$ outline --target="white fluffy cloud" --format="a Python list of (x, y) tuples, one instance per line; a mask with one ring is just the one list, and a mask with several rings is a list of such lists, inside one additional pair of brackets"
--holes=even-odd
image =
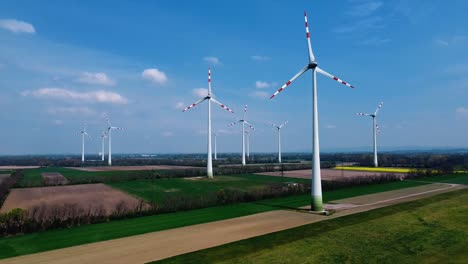
[(35, 29), (32, 24), (26, 22), (13, 19), (0, 19), (0, 28), (16, 33), (26, 33), (33, 34), (35, 33)]
[(115, 81), (110, 78), (104, 73), (83, 72), (80, 77), (79, 76), (78, 82), (90, 84), (101, 85), (111, 86), (115, 84)]
[(145, 79), (149, 80), (154, 83), (159, 84), (165, 84), (168, 80), (168, 79), (165, 73), (155, 68), (151, 68), (149, 69), (145, 69), (142, 73), (142, 77)]
[(256, 84), (256, 88), (260, 88), (260, 89), (264, 88), (268, 88), (272, 85), (267, 82), (263, 81), (256, 81), (255, 86)]
[(252, 57), (251, 55), (251, 59), (255, 61), (267, 61), (271, 59), (270, 57), (266, 56), (257, 55), (253, 55)]
[(61, 99), (78, 101), (89, 102), (107, 103), (120, 104), (127, 104), (128, 100), (124, 97), (119, 94), (114, 92), (104, 91), (103, 90), (87, 92), (78, 92), (60, 88), (43, 88), (38, 90), (30, 91), (25, 91), (21, 93), (24, 96), (33, 96), (39, 98)]
[(461, 117), (468, 117), (468, 108), (462, 107), (458, 107), (456, 110), (456, 114)]
[(182, 102), (177, 102), (175, 107), (177, 108), (175, 109), (183, 110), (185, 108), (185, 104)]
[(213, 65), (217, 65), (221, 64), (221, 62), (219, 58), (212, 56), (206, 56), (208, 57), (204, 57), (203, 60), (208, 63)]
[(208, 95), (208, 89), (206, 88), (195, 88), (197, 89), (193, 89), (192, 92), (195, 96), (200, 98), (205, 97)]

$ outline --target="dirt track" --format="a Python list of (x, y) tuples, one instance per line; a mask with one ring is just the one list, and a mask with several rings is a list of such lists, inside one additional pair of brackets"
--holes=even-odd
[[(436, 184), (404, 189), (404, 193), (399, 190), (364, 196), (373, 203), (366, 205), (359, 205), (339, 210), (331, 216), (325, 216), (307, 213), (280, 210), (242, 217), (151, 233), (78, 246), (2, 260), (3, 263), (122, 263), (144, 263), (220, 245), (244, 239), (311, 223), (330, 219), (416, 199), (463, 188), (467, 186), (444, 184)], [(349, 203), (358, 198), (351, 198), (340, 201)], [(386, 200), (381, 203), (377, 202), (384, 197)]]
[(137, 206), (139, 201), (123, 192), (112, 188), (104, 184), (85, 184), (83, 185), (55, 186), (51, 187), (40, 187), (30, 188), (12, 189), (0, 211), (2, 213), (7, 212), (15, 208), (21, 208), (30, 210), (35, 207), (47, 206), (48, 207), (69, 205), (74, 204), (86, 211), (96, 212), (102, 210), (109, 213), (115, 209), (118, 204), (123, 202), (127, 208), (133, 208)]
[(67, 167), (70, 169), (93, 172), (108, 171), (132, 171), (153, 170), (169, 170), (190, 169), (200, 169), (201, 167), (182, 166), (162, 165), (150, 165), (148, 166), (113, 166), (107, 167), (109, 166), (99, 167)]
[[(321, 169), (321, 174), (322, 180), (339, 180), (339, 179), (356, 177), (365, 176), (375, 176), (387, 174), (397, 175), (403, 177), (405, 176), (405, 174), (399, 173), (388, 173), (376, 172), (354, 171), (339, 170), (331, 169)], [(297, 178), (310, 179), (312, 174), (311, 168), (307, 170), (302, 170), (284, 171), (284, 176), (286, 177)], [(281, 176), (281, 172), (278, 171), (274, 172), (256, 173), (260, 175), (277, 176)]]
[(64, 177), (61, 173), (55, 172), (46, 172), (41, 174), (43, 178), (44, 182), (44, 184), (48, 186), (51, 185), (66, 185), (68, 182), (67, 178)]

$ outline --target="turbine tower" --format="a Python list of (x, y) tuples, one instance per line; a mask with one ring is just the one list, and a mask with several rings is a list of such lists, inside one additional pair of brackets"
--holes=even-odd
[(373, 121), (373, 141), (374, 161), (374, 166), (377, 167), (378, 167), (377, 151), (377, 133), (381, 132), (380, 131), (380, 129), (377, 123), (376, 118), (379, 111), (383, 105), (385, 103), (381, 102), (373, 114), (365, 113), (356, 113), (356, 115), (363, 116), (368, 116), (372, 117)]
[(212, 160), (212, 156), (211, 135), (212, 135), (211, 128), (211, 102), (213, 102), (219, 105), (224, 109), (232, 113), (234, 113), (230, 108), (219, 102), (212, 97), (211, 88), (211, 70), (212, 69), (208, 68), (208, 92), (207, 96), (196, 102), (185, 108), (183, 111), (184, 112), (194, 107), (202, 102), (206, 100), (208, 100), (208, 134), (207, 132), (208, 138), (208, 142), (207, 146), (208, 150), (207, 157), (207, 174), (208, 178), (213, 178)]
[(220, 134), (218, 133), (214, 133), (214, 160), (217, 160), (217, 136)]
[(312, 70), (313, 110), (313, 165), (312, 171), (311, 206), (311, 211), (324, 211), (323, 206), (322, 192), (321, 183), (320, 160), (319, 135), (318, 120), (317, 90), (316, 75), (317, 72), (326, 76), (349, 87), (354, 88), (353, 86), (319, 68), (314, 56), (310, 40), (310, 36), (306, 12), (304, 12), (306, 35), (307, 40), (309, 61), (307, 65), (302, 69), (288, 81), (277, 91), (270, 97), (270, 99), (274, 98), (277, 94), (281, 92), (300, 76), (308, 70)]
[(286, 122), (279, 126), (278, 126), (274, 124), (271, 125), (276, 128), (277, 128), (278, 134), (278, 161), (281, 165), (282, 162), (281, 157), (281, 128), (283, 128), (288, 122), (287, 120)]
[(83, 129), (84, 130), (80, 131), (82, 138), (82, 153), (81, 162), (84, 163), (85, 159), (85, 136), (89, 137), (90, 138), (89, 134), (86, 131), (86, 129), (87, 125), (85, 124)]
[(242, 165), (244, 166), (246, 165), (246, 161), (245, 154), (246, 154), (245, 147), (245, 135), (246, 131), (245, 128), (245, 124), (247, 124), (252, 130), (253, 128), (253, 126), (249, 123), (246, 121), (247, 105), (245, 105), (244, 110), (244, 114), (243, 119), (241, 119), (235, 122), (229, 124), (229, 126), (232, 126), (238, 123), (242, 123)]
[(102, 145), (101, 148), (101, 160), (104, 161), (105, 151), (104, 146), (105, 148), (105, 138), (107, 138), (107, 133), (104, 131), (102, 131), (101, 136)]
[(108, 165), (111, 166), (112, 166), (112, 152), (111, 145), (112, 147), (111, 135), (112, 130), (121, 130), (123, 129), (119, 127), (115, 127), (111, 125), (109, 117), (106, 115), (104, 116), (108, 125), (108, 129), (107, 127), (108, 132), (107, 133), (109, 142), (108, 143)]

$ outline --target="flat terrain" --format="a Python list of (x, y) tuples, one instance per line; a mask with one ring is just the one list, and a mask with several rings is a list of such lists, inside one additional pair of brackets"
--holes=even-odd
[(0, 166), (0, 170), (12, 170), (27, 169), (31, 169), (40, 168), (40, 166), (18, 166), (12, 165), (10, 166)]
[(119, 203), (124, 203), (127, 208), (134, 208), (138, 205), (139, 200), (130, 196), (125, 193), (112, 188), (104, 184), (86, 184), (82, 185), (57, 186), (47, 187), (23, 188), (16, 189), (12, 189), (0, 210), (1, 214), (16, 208), (20, 208), (30, 210), (35, 207), (47, 206), (48, 207), (56, 206), (73, 205), (83, 209), (85, 213), (89, 210), (92, 212), (103, 210), (108, 213), (114, 210)]
[(340, 170), (360, 171), (382, 172), (387, 173), (385, 172), (392, 173), (407, 173), (411, 171), (417, 169), (407, 168), (387, 167), (369, 167), (351, 166), (336, 166), (335, 169)]
[[(9, 237), (0, 238), (0, 259), (22, 255), (46, 251), (96, 242), (176, 228), (222, 220), (265, 212), (277, 210), (287, 207), (292, 208), (300, 207), (310, 203), (310, 195), (298, 195), (286, 197), (270, 199), (255, 202), (234, 204), (187, 211), (112, 221), (104, 223), (80, 226), (67, 229), (61, 229)], [(429, 184), (424, 182), (399, 181), (395, 182), (368, 185), (323, 192), (325, 202), (351, 197)]]
[(468, 222), (465, 217), (468, 213), (468, 190), (447, 193), (419, 200), (325, 221), (241, 241), (164, 260), (158, 263), (334, 263), (465, 263), (468, 258), (468, 252), (465, 248), (468, 244)]
[[(325, 169), (321, 169), (321, 174), (322, 180), (338, 180), (348, 178), (360, 177), (365, 176), (376, 176), (389, 173), (391, 172), (383, 172), (361, 171), (347, 170)], [(306, 179), (311, 179), (312, 172), (311, 168), (307, 170), (284, 171), (284, 176), (286, 177)], [(258, 175), (281, 176), (281, 172), (275, 171), (277, 172), (272, 172), (258, 173)], [(403, 173), (393, 173), (391, 174), (398, 175), (404, 178), (405, 174)]]
[[(379, 206), (373, 205), (369, 207), (363, 206), (338, 212), (331, 216), (325, 216), (307, 213), (281, 210), (209, 223), (168, 230), (130, 237), (74, 247), (4, 260), (4, 263), (63, 263), (66, 259), (66, 263), (143, 263), (153, 260), (163, 259), (168, 257), (228, 243), (311, 223), (327, 220), (402, 202), (401, 200), (396, 199), (391, 203), (383, 203)], [(299, 263), (302, 261), (293, 261), (286, 257), (277, 256), (276, 261), (283, 261), (291, 263)], [(178, 263), (194, 263), (194, 259), (189, 257)], [(412, 200), (421, 198), (416, 195), (421, 190), (414, 190)], [(399, 198), (400, 192), (393, 195), (387, 194), (395, 198)], [(197, 263), (206, 263), (211, 262), (200, 259)], [(219, 256), (221, 260), (225, 260), (224, 256)], [(262, 263), (272, 263), (267, 260)], [(464, 198), (468, 198), (467, 192)], [(244, 263), (243, 260), (237, 263)]]
[(0, 174), (0, 183), (5, 179), (11, 176), (9, 175), (11, 174)]
[(172, 170), (187, 169), (202, 168), (200, 167), (183, 166), (161, 165), (149, 165), (147, 166), (115, 166), (93, 167), (68, 167), (69, 169), (73, 169), (82, 171), (93, 172), (115, 171), (139, 171), (160, 170)]
[(45, 186), (46, 185), (65, 185), (69, 182), (68, 181), (61, 173), (55, 172), (45, 172), (41, 174), (43, 178)]

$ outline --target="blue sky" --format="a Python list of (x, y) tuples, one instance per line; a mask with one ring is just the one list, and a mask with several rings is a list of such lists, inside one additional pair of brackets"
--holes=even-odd
[(308, 14), (313, 48), (319, 67), (354, 85), (355, 90), (318, 75), (320, 141), (323, 150), (371, 147), (372, 120), (355, 116), (355, 112), (372, 112), (382, 99), (385, 103), (378, 120), (382, 131), (378, 140), (381, 147), (418, 146), (427, 147), (468, 147), (468, 19), (468, 2), (460, 0), (446, 1), (261, 1), (32, 1), (0, 1), (0, 108), (1, 154), (79, 153), (81, 144), (78, 133), (85, 122), (94, 140), (87, 143), (87, 153), (97, 153), (100, 148), (99, 134), (106, 126), (102, 114), (107, 112), (113, 125), (123, 127), (124, 131), (113, 133), (113, 151), (120, 153), (206, 152), (206, 103), (182, 114), (181, 109), (198, 99), (200, 91), (207, 88), (207, 67), (212, 66), (213, 93), (216, 99), (234, 109), (235, 114), (213, 107), (213, 129), (220, 132), (217, 149), (222, 152), (235, 152), (241, 149), (239, 127), (226, 126), (240, 117), (245, 103), (249, 106), (248, 120), (257, 128), (252, 137), (252, 151), (276, 151), (276, 133), (269, 124), (290, 121), (282, 131), (284, 151), (309, 151), (311, 147), (311, 75), (306, 73), (272, 101), (268, 97), (304, 66), (308, 61), (303, 16), (304, 9)]

